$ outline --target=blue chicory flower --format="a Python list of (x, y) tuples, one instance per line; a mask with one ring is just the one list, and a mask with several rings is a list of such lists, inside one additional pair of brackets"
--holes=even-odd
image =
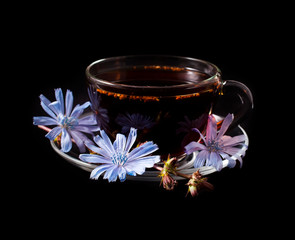
[(98, 179), (100, 175), (104, 172), (104, 179), (108, 179), (109, 182), (113, 182), (117, 180), (118, 176), (121, 182), (126, 179), (126, 174), (134, 176), (137, 174), (141, 175), (145, 172), (145, 168), (150, 168), (154, 166), (154, 164), (160, 161), (160, 156), (156, 155), (152, 156), (150, 154), (158, 150), (158, 146), (151, 141), (146, 142), (130, 151), (137, 137), (137, 129), (131, 127), (127, 140), (124, 134), (120, 134), (120, 133), (116, 135), (116, 139), (113, 144), (107, 135), (104, 130), (99, 131), (101, 136), (97, 135), (94, 139), (95, 142), (99, 147), (89, 144), (85, 144), (88, 148), (98, 154), (80, 154), (79, 158), (84, 161), (90, 163), (100, 164), (91, 173), (90, 178), (94, 179)]
[(181, 126), (176, 130), (177, 135), (178, 134), (180, 134), (184, 135), (183, 139), (181, 143), (181, 147), (183, 147), (185, 146), (196, 139), (200, 135), (194, 130), (195, 128), (199, 129), (203, 128), (204, 125), (205, 127), (208, 119), (208, 114), (202, 114), (199, 118), (191, 120), (188, 116), (185, 116), (183, 121), (177, 123)]
[(100, 128), (101, 129), (107, 129), (107, 128), (109, 121), (108, 112), (106, 108), (101, 107), (101, 98), (98, 94), (98, 93), (93, 87), (89, 87), (88, 90), (88, 94), (91, 104), (90, 106), (92, 110), (96, 117), (97, 124)]
[(189, 154), (196, 151), (200, 151), (197, 156), (194, 163), (194, 167), (197, 168), (204, 166), (213, 166), (219, 172), (223, 167), (222, 158), (229, 160), (231, 168), (235, 165), (235, 161), (231, 159), (229, 155), (235, 156), (239, 161), (241, 167), (242, 163), (242, 159), (237, 153), (241, 150), (235, 146), (241, 145), (245, 139), (245, 135), (240, 135), (233, 137), (224, 135), (234, 118), (232, 114), (228, 114), (225, 118), (218, 133), (217, 132), (217, 124), (216, 120), (213, 115), (209, 115), (206, 132), (206, 137), (203, 136), (201, 132), (197, 129), (195, 129), (200, 135), (203, 140), (204, 144), (197, 142), (192, 142), (185, 146), (186, 153)]
[(122, 131), (123, 133), (127, 133), (130, 129), (131, 127), (135, 128), (139, 130), (149, 129), (153, 127), (156, 124), (154, 123), (151, 117), (137, 113), (130, 114), (128, 113), (125, 115), (121, 114), (120, 113), (116, 119), (116, 121), (121, 127), (122, 125)]
[(61, 150), (64, 152), (69, 152), (72, 147), (72, 137), (81, 152), (85, 152), (86, 149), (83, 143), (88, 140), (91, 141), (81, 132), (92, 134), (100, 129), (96, 124), (96, 119), (94, 114), (87, 115), (83, 117), (80, 116), (86, 108), (90, 105), (90, 102), (87, 102), (81, 105), (77, 104), (73, 110), (73, 95), (71, 91), (67, 89), (64, 105), (64, 99), (61, 88), (55, 89), (55, 93), (56, 101), (51, 103), (44, 95), (40, 94), (41, 106), (50, 117), (45, 116), (33, 117), (33, 125), (57, 125), (45, 136), (51, 140), (56, 139), (61, 133)]
[(204, 125), (206, 124), (208, 118), (208, 114), (202, 114), (199, 118), (192, 120), (187, 116), (184, 117), (184, 121), (178, 123), (180, 126), (176, 131), (177, 134), (182, 133), (190, 134), (193, 130), (195, 128), (199, 129), (200, 128)]

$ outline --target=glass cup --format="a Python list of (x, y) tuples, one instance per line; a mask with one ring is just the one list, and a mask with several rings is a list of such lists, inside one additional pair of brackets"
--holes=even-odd
[(117, 133), (128, 134), (131, 127), (137, 128), (137, 145), (151, 140), (159, 146), (159, 153), (164, 160), (168, 155), (178, 157), (183, 156), (185, 146), (192, 141), (198, 141), (201, 136), (192, 128), (196, 128), (204, 132), (209, 114), (217, 114), (222, 118), (229, 113), (233, 113), (235, 117), (235, 124), (239, 123), (242, 119), (253, 106), (253, 100), (251, 92), (245, 85), (237, 81), (231, 80), (224, 81), (221, 77), (221, 70), (213, 64), (202, 60), (186, 57), (154, 55), (138, 55), (136, 56), (125, 56), (102, 59), (94, 62), (87, 67), (86, 72), (88, 84), (98, 92), (100, 108), (102, 112), (101, 127), (114, 140)]

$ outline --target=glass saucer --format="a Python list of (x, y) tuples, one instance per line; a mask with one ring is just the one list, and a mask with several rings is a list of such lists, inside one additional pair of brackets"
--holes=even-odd
[[(184, 174), (191, 174), (198, 170), (199, 170), (200, 174), (204, 176), (216, 172), (215, 168), (211, 166), (205, 166), (198, 168), (194, 168), (194, 162), (198, 152), (195, 152), (189, 155), (185, 155), (178, 159), (178, 165), (177, 170)], [(79, 159), (79, 154), (72, 151), (65, 153), (60, 150), (58, 146), (54, 141), (50, 141), (51, 145), (55, 152), (59, 154), (63, 158), (70, 163), (86, 171), (90, 172), (98, 166), (96, 164), (86, 163)], [(146, 181), (159, 181), (162, 179), (159, 177), (160, 171), (153, 169), (155, 168), (150, 168), (145, 171), (142, 175), (132, 176), (127, 176), (127, 180)], [(239, 125), (235, 128), (229, 131), (226, 135), (234, 136), (241, 135), (245, 135), (245, 141), (241, 145), (238, 154), (240, 157), (244, 157), (249, 144), (249, 139), (245, 130)], [(223, 169), (229, 165), (229, 160), (223, 160)], [(177, 176), (173, 176), (174, 180), (180, 180), (184, 178)], [(230, 160), (237, 160), (236, 156), (232, 156)]]

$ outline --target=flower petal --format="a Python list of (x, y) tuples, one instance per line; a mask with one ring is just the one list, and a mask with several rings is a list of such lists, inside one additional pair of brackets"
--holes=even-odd
[(81, 160), (89, 163), (100, 163), (105, 164), (103, 163), (109, 164), (111, 163), (110, 160), (98, 155), (94, 154), (80, 154), (79, 157)]
[(79, 132), (73, 130), (69, 130), (69, 132), (71, 136), (74, 140), (79, 149), (80, 153), (85, 152), (86, 150), (84, 143), (84, 141), (87, 137), (83, 134)]
[[(127, 174), (131, 176), (136, 176), (136, 172), (132, 171), (127, 172)], [(125, 170), (126, 170), (126, 169), (125, 168)]]
[(146, 168), (150, 168), (154, 166), (154, 164), (160, 162), (160, 160), (161, 160), (159, 155), (156, 155), (152, 156), (148, 156), (136, 159), (137, 160), (133, 160), (137, 162), (137, 163), (141, 162), (144, 163), (144, 164)]
[(79, 117), (88, 106), (90, 106), (90, 102), (88, 101), (86, 102), (82, 105), (77, 104), (73, 110), (70, 116), (70, 117), (77, 118)]
[(143, 157), (156, 151), (157, 149), (158, 151), (158, 146), (151, 141), (149, 141), (138, 147), (134, 149), (129, 153), (128, 158), (128, 159), (133, 160)]
[(231, 146), (239, 145), (240, 144), (245, 141), (245, 135), (240, 135), (232, 137), (228, 136), (223, 136), (221, 139), (222, 143), (224, 147)]
[(119, 168), (123, 166), (116, 165), (112, 165), (114, 166), (109, 167), (106, 171), (103, 178), (106, 179), (108, 179), (109, 182), (115, 182), (117, 179)]
[(62, 104), (61, 106), (60, 102), (56, 101), (54, 102), (53, 102), (50, 104), (49, 105), (50, 109), (52, 109), (54, 113), (58, 116), (59, 115), (64, 115), (62, 111)]
[(93, 138), (93, 139), (96, 144), (103, 150), (103, 154), (101, 153), (99, 153), (108, 158), (112, 158), (112, 157), (114, 153), (115, 152), (110, 151), (108, 147), (106, 145), (103, 139), (98, 135)]
[(218, 134), (217, 139), (221, 138), (225, 133), (232, 122), (234, 118), (234, 115), (232, 114), (228, 114), (224, 119)]
[(61, 150), (64, 152), (68, 152), (70, 151), (72, 147), (72, 143), (70, 135), (66, 129), (64, 128), (62, 128), (61, 144)]
[[(237, 159), (239, 161), (240, 165), (240, 167), (242, 167), (243, 161), (241, 156), (243, 156), (245, 152), (238, 148), (232, 147), (228, 147), (223, 151), (229, 154), (233, 157)], [(233, 161), (231, 157), (227, 155), (225, 158), (230, 161)]]
[(46, 125), (44, 126), (51, 125), (58, 125), (58, 123), (56, 119), (49, 117), (43, 116), (39, 116), (41, 117), (33, 117), (33, 124), (36, 125)]
[(127, 140), (125, 147), (125, 151), (126, 153), (129, 152), (135, 141), (137, 137), (137, 129), (133, 128), (130, 128), (130, 130)]
[(88, 95), (91, 102), (91, 108), (94, 107), (95, 109), (95, 106), (93, 106), (96, 101), (97, 91), (91, 86), (87, 88)]
[(233, 156), (234, 155), (238, 153), (240, 150), (241, 152), (241, 149), (236, 147), (228, 146), (224, 147), (223, 147), (222, 151)]
[[(45, 104), (41, 99), (41, 103), (40, 103), (42, 108), (43, 108), (45, 112), (53, 118), (56, 118), (56, 114), (54, 113), (54, 109), (53, 111), (49, 106), (51, 103), (49, 102), (48, 106), (46, 102)], [(40, 99), (41, 97), (43, 95), (40, 95)]]
[[(225, 158), (228, 162), (228, 165), (227, 163), (226, 167), (233, 168), (236, 166), (236, 160), (233, 160), (229, 155), (224, 152), (219, 152), (219, 153), (224, 160)], [(241, 157), (240, 159), (242, 160)]]
[(201, 137), (205, 144), (207, 144), (207, 141), (203, 134), (198, 130), (200, 129), (194, 128), (191, 130), (194, 131), (198, 133), (199, 133), (200, 137)]
[(100, 152), (101, 150), (102, 149), (96, 146), (92, 144), (94, 143), (86, 142), (85, 143), (86, 147), (90, 149), (92, 151), (96, 153), (101, 155)]
[(206, 166), (213, 166), (217, 171), (221, 171), (223, 167), (221, 156), (217, 153), (215, 152), (211, 152), (209, 158), (206, 162)]
[(93, 135), (93, 132), (96, 132), (101, 129), (97, 126), (89, 126), (79, 125), (75, 125), (77, 126), (73, 126), (73, 129), (77, 131), (88, 133)]
[(145, 166), (144, 162), (140, 162), (134, 161), (133, 162), (129, 162), (128, 164), (128, 162), (124, 164), (124, 167), (128, 174), (129, 175), (135, 176), (134, 172), (135, 173), (140, 175), (143, 174), (145, 171)]
[(145, 172), (145, 168), (150, 168), (154, 166), (154, 164), (160, 161), (160, 156), (156, 155), (157, 156), (150, 156), (144, 157), (134, 160), (130, 161), (129, 159), (124, 165), (124, 167), (130, 176), (134, 172), (140, 175), (144, 173)]
[(87, 89), (88, 93), (88, 94), (91, 104), (90, 106), (93, 111), (95, 111), (99, 109), (100, 107), (100, 103), (101, 99), (99, 95), (98, 97), (98, 93), (94, 87), (90, 87)]
[(241, 169), (243, 165), (243, 161), (241, 156), (237, 154), (233, 155), (236, 157), (240, 164), (239, 166)]
[(120, 167), (118, 171), (118, 176), (121, 182), (125, 181), (126, 179), (126, 171), (124, 167)]
[(50, 102), (51, 103), (42, 93), (39, 97), (41, 101), (42, 102), (46, 105), (44, 106), (49, 106)]
[(59, 101), (60, 107), (61, 108), (59, 108), (63, 116), (64, 114), (64, 99), (63, 94), (61, 88), (57, 88), (59, 89), (55, 89), (55, 96), (58, 103)]
[(207, 149), (206, 146), (203, 145), (203, 144), (196, 142), (193, 142), (189, 143), (189, 144), (185, 146), (185, 150), (187, 154), (190, 154), (196, 151), (202, 150), (206, 150)]
[(209, 158), (209, 153), (210, 155), (209, 151), (205, 150), (202, 150), (201, 153), (200, 151), (196, 157), (194, 164), (194, 168), (199, 168), (203, 166), (204, 166), (205, 161)]
[(103, 157), (107, 159), (111, 159), (109, 155), (104, 149), (97, 147), (91, 143), (89, 142), (84, 142), (84, 143), (88, 149), (89, 148), (92, 151), (98, 154), (103, 156)]
[(227, 159), (228, 161), (227, 167), (230, 168), (234, 168), (236, 165), (236, 161), (231, 159)]
[(68, 90), (67, 89), (66, 96), (66, 116), (68, 116), (69, 117), (71, 113), (73, 105), (73, 96), (72, 91)]
[(60, 134), (62, 130), (61, 127), (58, 126), (58, 127), (53, 128), (50, 132), (45, 135), (45, 137), (46, 137), (51, 140), (57, 139), (55, 138)]
[(70, 116), (70, 117), (77, 118), (83, 113), (83, 108), (82, 110), (80, 104), (77, 104), (72, 111), (71, 115)]
[(215, 117), (213, 115), (209, 115), (208, 120), (206, 132), (206, 136), (207, 142), (210, 141), (211, 141), (215, 139), (217, 134), (217, 123)]
[(94, 136), (94, 141), (96, 142), (98, 146), (104, 149), (108, 154), (110, 158), (112, 157), (115, 152), (113, 145), (111, 141), (107, 135), (104, 130), (100, 130), (101, 138), (98, 134), (95, 138)]
[(95, 114), (92, 114), (85, 116), (79, 119), (78, 118), (79, 125), (96, 125), (97, 123), (96, 119), (96, 115)]
[(103, 164), (105, 165), (101, 165), (97, 167), (91, 172), (90, 177), (92, 179), (98, 179), (101, 174), (109, 168), (113, 166), (112, 164)]
[(126, 142), (126, 137), (122, 134), (117, 134), (116, 137), (116, 139), (113, 145), (115, 150), (115, 151), (119, 152), (123, 152), (125, 148)]

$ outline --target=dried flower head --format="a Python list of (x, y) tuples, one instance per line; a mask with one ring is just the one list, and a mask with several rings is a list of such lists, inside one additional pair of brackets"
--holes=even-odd
[(159, 176), (162, 177), (160, 185), (161, 184), (163, 184), (163, 187), (167, 190), (173, 190), (175, 186), (177, 183), (177, 181), (171, 177), (170, 173), (175, 175), (176, 173), (176, 158), (174, 157), (172, 158), (171, 159), (169, 154), (167, 161), (164, 162), (164, 165)]
[(203, 177), (202, 176), (199, 172), (199, 170), (193, 173), (191, 178), (187, 184), (188, 186), (188, 191), (187, 195), (190, 192), (193, 197), (197, 196), (200, 190), (213, 190), (213, 185), (208, 182), (207, 183), (207, 178)]

